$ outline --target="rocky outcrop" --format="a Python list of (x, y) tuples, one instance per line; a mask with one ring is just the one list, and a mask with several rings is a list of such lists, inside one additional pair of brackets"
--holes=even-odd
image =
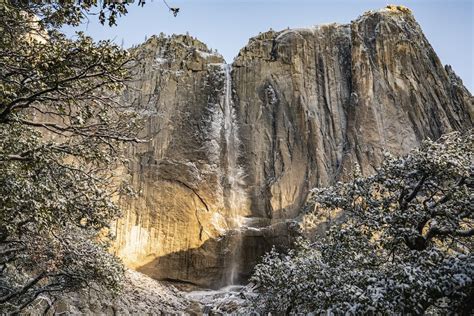
[(240, 123), (247, 157), (256, 157), (246, 160), (253, 211), (274, 218), (295, 216), (302, 204), (309, 188), (329, 184), (350, 174), (351, 165), (357, 161), (365, 174), (370, 173), (381, 162), (383, 151), (387, 150), (395, 154), (403, 154), (428, 137), (435, 139), (445, 132), (465, 129), (472, 125), (472, 104), (468, 103), (469, 93), (453, 83), (410, 12), (386, 9), (381, 11), (367, 13), (349, 25), (332, 24), (305, 29), (288, 30), (281, 32), (268, 32), (251, 39), (249, 45), (242, 50), (234, 62), (234, 74)]
[(80, 315), (84, 316), (101, 315), (173, 315), (178, 313), (189, 315), (197, 315), (202, 309), (199, 302), (193, 301), (186, 297), (186, 293), (181, 291), (174, 286), (165, 282), (159, 282), (137, 272), (128, 270), (125, 274), (123, 285), (119, 295), (108, 292), (99, 292), (92, 284), (90, 289), (75, 292), (65, 293), (59, 299), (51, 301), (47, 296), (40, 296), (36, 301), (24, 314), (34, 316), (45, 315), (49, 316), (56, 315)]
[(390, 8), (366, 13), (348, 25), (331, 24), (309, 28), (265, 32), (251, 39), (230, 66), (218, 55), (190, 36), (154, 37), (133, 51), (138, 58), (133, 83), (124, 96), (125, 101), (134, 103), (147, 122), (142, 136), (151, 141), (128, 148), (130, 167), (128, 174), (139, 197), (120, 199), (126, 213), (116, 226), (117, 240), (116, 251), (128, 265), (154, 278), (179, 280), (206, 286), (219, 286), (232, 281), (236, 274), (241, 277), (247, 275), (258, 257), (273, 245), (285, 245), (292, 236), (292, 223), (305, 201), (309, 189), (349, 178), (353, 164), (357, 162), (366, 175), (379, 165), (386, 150), (402, 155), (426, 138), (436, 138), (445, 132), (470, 128), (473, 122), (472, 97), (449, 67), (443, 66), (408, 9)]

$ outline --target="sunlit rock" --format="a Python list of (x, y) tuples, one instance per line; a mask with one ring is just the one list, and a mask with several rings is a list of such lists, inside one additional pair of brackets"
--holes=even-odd
[[(124, 100), (134, 103), (147, 122), (142, 136), (151, 141), (130, 147), (127, 154), (131, 162), (128, 174), (139, 197), (120, 199), (126, 214), (114, 227), (117, 234), (116, 252), (127, 265), (154, 278), (175, 280), (214, 287), (237, 282), (248, 276), (257, 259), (274, 245), (285, 247), (298, 232), (292, 230), (311, 188), (328, 185), (351, 176), (353, 163), (358, 163), (363, 174), (369, 174), (382, 162), (384, 150), (397, 155), (406, 153), (428, 137), (434, 139), (447, 132), (472, 127), (473, 115), (472, 97), (449, 67), (445, 69), (409, 11), (399, 7), (391, 7), (375, 12), (369, 12), (347, 25), (331, 24), (302, 29), (266, 32), (250, 39), (230, 66), (221, 57), (190, 36), (154, 37), (132, 51), (138, 56), (133, 82), (123, 96)], [(305, 219), (315, 232), (324, 219)]]

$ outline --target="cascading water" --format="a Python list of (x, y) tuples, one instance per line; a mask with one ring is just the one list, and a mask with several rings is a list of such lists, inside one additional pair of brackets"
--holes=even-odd
[(242, 238), (240, 230), (241, 224), (241, 215), (239, 211), (243, 204), (245, 197), (245, 193), (243, 189), (243, 170), (238, 164), (240, 141), (238, 137), (238, 128), (236, 121), (235, 113), (233, 108), (232, 91), (231, 65), (225, 63), (224, 67), (225, 81), (223, 103), (224, 120), (223, 127), (223, 131), (225, 143), (224, 162), (224, 171), (225, 175), (223, 180), (225, 206), (228, 213), (228, 222), (232, 237), (233, 244), (231, 247), (230, 263), (226, 277), (225, 284), (235, 284), (238, 280), (238, 273), (241, 254), (240, 250), (242, 243)]

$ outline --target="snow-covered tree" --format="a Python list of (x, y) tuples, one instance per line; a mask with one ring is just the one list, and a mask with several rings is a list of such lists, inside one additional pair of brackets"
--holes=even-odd
[(474, 135), (470, 132), (464, 135), (457, 133), (447, 134), (436, 142), (428, 141), (405, 157), (397, 158), (387, 155), (386, 160), (374, 175), (366, 178), (358, 177), (347, 183), (339, 183), (332, 187), (312, 190), (304, 217), (322, 213), (339, 214), (324, 237), (318, 237), (311, 240), (300, 240), (295, 248), (284, 255), (272, 250), (256, 268), (253, 280), (260, 285), (257, 305), (266, 311), (331, 313), (340, 314), (346, 313), (359, 314), (373, 313), (422, 314), (428, 312), (469, 314), (473, 308), (474, 257), (472, 252), (474, 228), (473, 161)]
[[(40, 296), (52, 298), (55, 294), (90, 286), (119, 289), (123, 269), (119, 260), (107, 252), (109, 237), (108, 226), (120, 213), (113, 201), (121, 187), (119, 179), (113, 178), (113, 171), (121, 162), (120, 143), (138, 141), (135, 136), (139, 122), (131, 108), (117, 102), (116, 97), (127, 78), (127, 69), (130, 59), (129, 54), (107, 40), (97, 43), (80, 33), (75, 40), (66, 39), (59, 29), (64, 24), (76, 25), (98, 1), (1, 1), (0, 6), (0, 307), (1, 313), (19, 312)], [(111, 2), (100, 8), (100, 18), (104, 21), (115, 22), (115, 17), (125, 12), (123, 4)]]

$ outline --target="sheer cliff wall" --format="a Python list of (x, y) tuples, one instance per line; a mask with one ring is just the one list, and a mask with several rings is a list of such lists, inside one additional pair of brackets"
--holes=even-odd
[(221, 57), (190, 36), (154, 37), (132, 51), (138, 56), (133, 82), (124, 95), (125, 101), (134, 103), (147, 122), (142, 136), (151, 141), (128, 148), (129, 176), (139, 197), (120, 200), (126, 212), (116, 226), (117, 237), (116, 251), (128, 265), (155, 278), (179, 280), (206, 286), (218, 286), (229, 283), (229, 269), (236, 270), (240, 277), (247, 276), (258, 257), (273, 245), (286, 245), (293, 236), (292, 224), (311, 188), (347, 179), (356, 161), (364, 174), (370, 174), (382, 161), (384, 150), (399, 155), (417, 146), (425, 137), (435, 139), (447, 131), (471, 129), (474, 115), (471, 95), (448, 65), (444, 68), (410, 12), (393, 9), (365, 13), (348, 25), (332, 24), (309, 28), (267, 32), (250, 39), (229, 68)]

